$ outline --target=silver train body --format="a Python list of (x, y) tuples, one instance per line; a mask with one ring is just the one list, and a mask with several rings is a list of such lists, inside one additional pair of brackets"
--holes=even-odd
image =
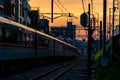
[[(36, 65), (42, 63), (46, 63), (51, 61), (52, 62), (58, 59), (65, 60), (66, 59), (72, 59), (76, 57), (76, 47), (73, 46), (63, 41), (51, 36), (34, 29), (23, 25), (8, 19), (4, 18), (5, 17), (0, 17), (0, 70), (5, 72), (6, 69), (9, 70), (7, 66), (11, 67), (10, 68), (10, 72), (14, 71), (18, 71), (18, 67), (22, 67), (21, 68), (26, 67), (22, 65), (34, 65), (34, 61), (36, 64)], [(11, 70), (14, 66), (15, 70)], [(57, 60), (59, 61), (61, 60)]]

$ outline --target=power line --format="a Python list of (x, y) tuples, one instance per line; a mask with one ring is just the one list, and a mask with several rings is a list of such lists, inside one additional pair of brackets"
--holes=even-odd
[(64, 11), (62, 9), (55, 0), (54, 1), (55, 3), (58, 8), (64, 13)]
[(84, 1), (82, 0), (83, 11), (85, 14), (85, 10)]
[(93, 9), (94, 11), (93, 7), (94, 9), (93, 0), (91, 0), (91, 5), (92, 13), (93, 15)]
[(69, 12), (63, 5), (59, 0), (57, 0), (58, 2), (65, 11), (69, 13)]

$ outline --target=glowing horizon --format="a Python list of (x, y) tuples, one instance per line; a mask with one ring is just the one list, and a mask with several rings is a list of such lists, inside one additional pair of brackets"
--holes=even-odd
[[(78, 27), (81, 26), (80, 23), (80, 18), (81, 12), (82, 14), (84, 10), (83, 9), (82, 0), (73, 0), (75, 1), (71, 0), (59, 0), (57, 1), (60, 1), (67, 10), (72, 13), (76, 16), (78, 17), (78, 19), (74, 19), (73, 18), (72, 23)], [(40, 13), (51, 13), (51, 0), (30, 0), (31, 7), (38, 7), (40, 9)], [(94, 14), (99, 13), (99, 20), (103, 21), (103, 0), (93, 0), (93, 12)], [(56, 18), (52, 24), (50, 20), (49, 26), (57, 26), (55, 27), (62, 26), (66, 26), (67, 24), (67, 19), (68, 21), (67, 17), (61, 17), (57, 19)], [(87, 33), (83, 30), (76, 30), (76, 36), (80, 36), (81, 34), (84, 35), (80, 37), (76, 37), (76, 39), (87, 39)], [(109, 12), (109, 8), (112, 8), (112, 0), (107, 0), (107, 20), (108, 22)], [(89, 4), (91, 0), (84, 0), (85, 12), (88, 12), (88, 2)], [(54, 4), (54, 13), (56, 13), (61, 12), (62, 14), (61, 10), (56, 6), (55, 2), (58, 2), (56, 1), (58, 0), (54, 0), (55, 1)]]
[[(73, 20), (73, 24), (78, 25), (80, 25), (79, 21), (79, 17), (82, 12), (83, 14), (83, 10), (82, 1), (80, 0), (74, 0), (76, 1), (70, 0), (59, 0), (69, 12), (74, 13), (74, 15), (78, 17), (78, 19), (73, 19), (72, 22)], [(30, 0), (30, 3), (31, 7), (37, 7), (39, 8), (41, 13), (50, 13), (51, 11), (51, 0)], [(93, 0), (94, 5), (93, 3), (93, 9), (94, 13), (99, 13), (100, 20), (102, 20), (103, 14), (102, 16), (103, 12), (103, 9), (102, 11), (103, 7), (102, 8), (103, 4), (102, 0)], [(50, 26), (66, 26), (67, 24), (66, 25), (67, 19), (66, 17), (60, 17), (62, 18), (55, 19), (53, 24), (52, 22), (51, 24), (51, 20), (50, 22)], [(58, 0), (54, 0), (54, 12), (58, 13), (56, 12), (62, 13), (58, 7), (57, 7), (55, 3), (60, 4), (56, 1)], [(88, 9), (87, 11), (88, 6), (87, 8), (89, 1), (90, 3), (90, 0), (86, 0), (85, 2), (84, 0), (85, 10), (87, 13)], [(112, 0), (108, 0), (107, 3), (108, 6), (106, 7), (111, 8), (112, 6)], [(108, 14), (108, 11), (107, 12)]]

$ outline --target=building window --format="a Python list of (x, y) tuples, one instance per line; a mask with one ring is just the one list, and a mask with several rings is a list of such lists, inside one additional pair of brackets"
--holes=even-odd
[(15, 11), (16, 7), (13, 3), (11, 6), (11, 11), (12, 15), (15, 15), (16, 11), (16, 9)]
[(0, 14), (3, 14), (3, 9), (4, 8), (0, 7)]
[(22, 4), (20, 4), (20, 16), (22, 16)]
[(3, 4), (3, 0), (0, 0), (0, 14), (3, 14), (3, 7), (4, 9)]
[[(2, 27), (0, 27), (0, 43), (2, 40)], [(0, 26), (1, 26), (1, 25), (0, 24)]]
[(20, 23), (22, 23), (22, 18), (20, 18)]

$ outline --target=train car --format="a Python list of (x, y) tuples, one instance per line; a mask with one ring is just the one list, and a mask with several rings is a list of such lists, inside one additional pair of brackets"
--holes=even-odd
[(71, 60), (76, 58), (76, 47), (56, 38), (41, 32), (32, 28), (23, 25), (8, 19), (4, 18), (5, 17), (0, 17), (0, 76), (17, 72), (33, 68), (33, 67), (40, 66), (46, 64), (48, 64), (54, 62), (62, 61)]

